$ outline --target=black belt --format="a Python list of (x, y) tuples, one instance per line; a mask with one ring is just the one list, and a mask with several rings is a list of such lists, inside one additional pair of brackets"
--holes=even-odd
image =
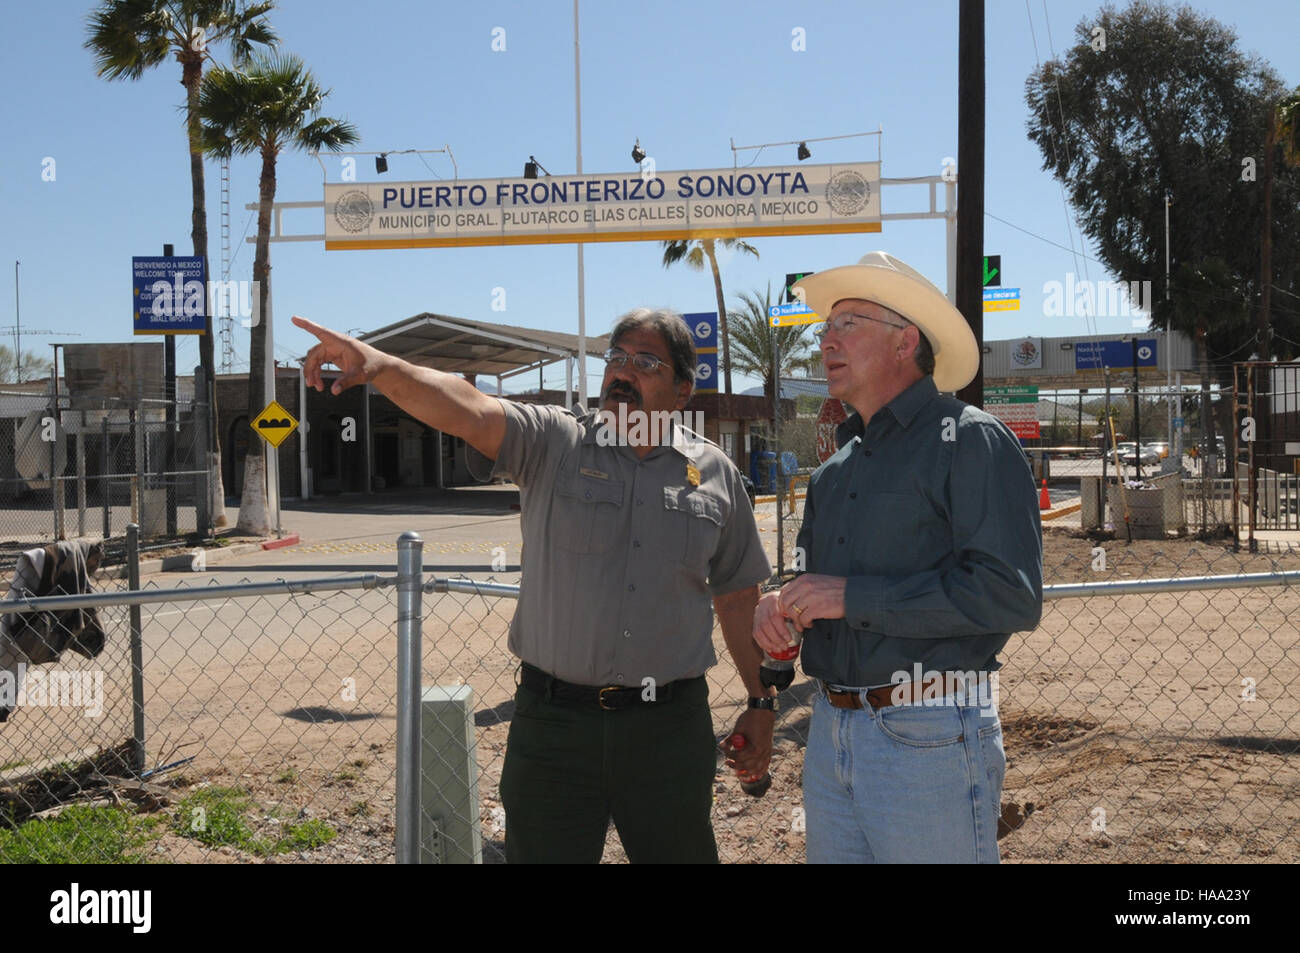
[(645, 699), (643, 686), (590, 686), (574, 684), (558, 679), (527, 663), (522, 663), (521, 680), (522, 687), (556, 701), (581, 705), (593, 705), (607, 711), (625, 709), (640, 705), (661, 704), (671, 701), (677, 691), (705, 678), (684, 679), (661, 685), (655, 685), (651, 699)]

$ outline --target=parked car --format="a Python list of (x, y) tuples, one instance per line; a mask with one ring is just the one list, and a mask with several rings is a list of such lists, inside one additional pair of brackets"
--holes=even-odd
[(1121, 442), (1113, 447), (1109, 454), (1110, 462), (1113, 464), (1118, 463), (1121, 458), (1130, 455), (1133, 451), (1135, 444), (1131, 442)]
[[(1221, 458), (1226, 457), (1226, 445), (1224, 437), (1220, 436), (1216, 436), (1217, 455)], [(1203, 456), (1207, 454), (1208, 443), (1203, 436), (1197, 446), (1198, 454)]]
[(1160, 457), (1159, 452), (1148, 445), (1142, 445), (1139, 451), (1137, 445), (1132, 442), (1125, 442), (1117, 445), (1116, 450), (1112, 452), (1112, 460), (1117, 461), (1122, 460), (1126, 466), (1136, 466), (1140, 463), (1144, 466), (1158, 464)]
[(1159, 459), (1165, 459), (1171, 454), (1171, 445), (1166, 441), (1153, 441), (1143, 446), (1156, 452)]

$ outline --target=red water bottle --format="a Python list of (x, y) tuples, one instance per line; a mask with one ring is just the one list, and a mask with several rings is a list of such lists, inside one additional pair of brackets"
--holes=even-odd
[[(762, 797), (768, 790), (771, 784), (770, 772), (765, 772), (761, 778), (751, 781), (741, 780), (740, 784), (745, 793), (756, 798)], [(734, 733), (728, 740), (730, 747), (736, 751), (743, 750), (747, 745), (747, 739), (742, 733)]]

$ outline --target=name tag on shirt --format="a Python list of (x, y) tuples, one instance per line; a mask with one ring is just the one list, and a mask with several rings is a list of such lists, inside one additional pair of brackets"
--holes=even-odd
[(603, 480), (607, 480), (610, 478), (608, 474), (600, 470), (588, 467), (580, 467), (580, 473), (585, 476)]

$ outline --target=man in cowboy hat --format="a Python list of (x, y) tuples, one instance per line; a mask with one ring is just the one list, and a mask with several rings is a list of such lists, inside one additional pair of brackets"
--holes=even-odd
[(802, 631), (802, 666), (819, 684), (803, 767), (808, 862), (998, 862), (996, 839), (1005, 759), (995, 697), (997, 655), (1013, 632), (1034, 628), (1041, 615), (1041, 531), (1032, 475), (1017, 439), (996, 418), (939, 392), (954, 392), (969, 383), (979, 366), (978, 345), (962, 316), (926, 278), (888, 253), (873, 252), (854, 265), (813, 274), (794, 287), (825, 322), (817, 329), (831, 395), (848, 402), (857, 411), (838, 430), (839, 450), (811, 478), (798, 545), (807, 572), (759, 601), (754, 638), (769, 652), (788, 646), (787, 621)]

